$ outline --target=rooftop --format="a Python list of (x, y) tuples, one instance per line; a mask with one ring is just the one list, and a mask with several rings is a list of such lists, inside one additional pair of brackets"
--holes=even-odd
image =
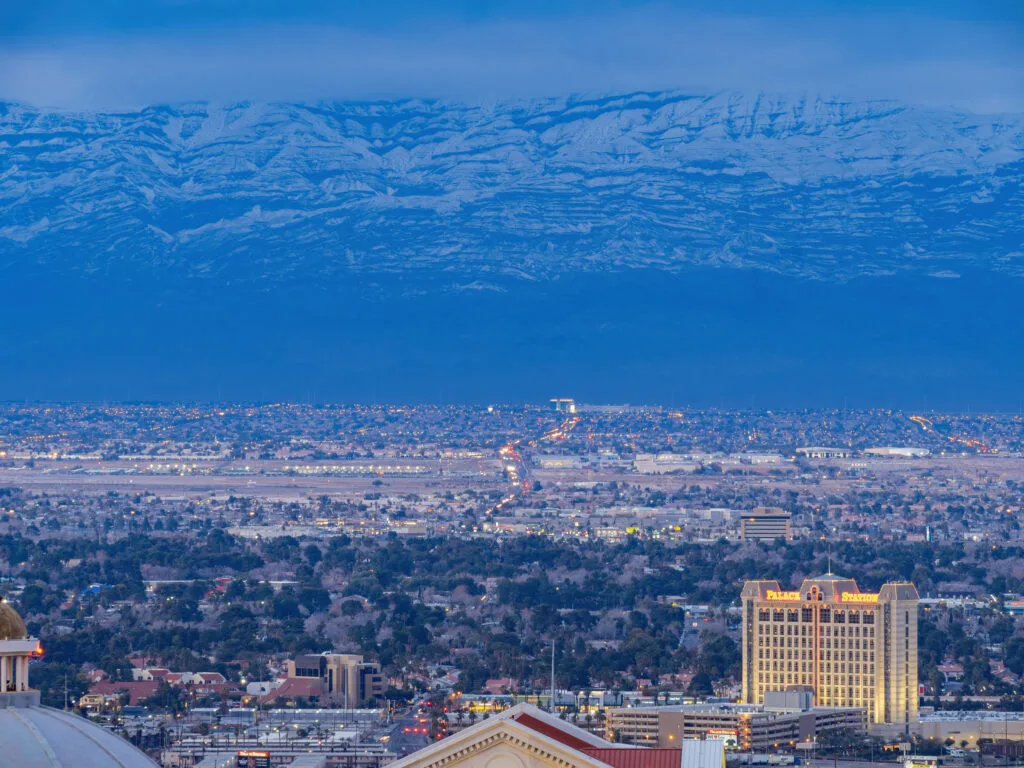
[(34, 701), (22, 701), (26, 706), (17, 705), (0, 708), (0, 742), (3, 746), (4, 764), (26, 768), (51, 768), (55, 766), (74, 766), (78, 768), (153, 768), (156, 764), (127, 741), (79, 716), (46, 707), (38, 706), (38, 692), (30, 692), (35, 694)]
[(28, 634), (26, 626), (18, 612), (8, 603), (4, 600), (0, 599), (0, 641), (7, 640), (21, 640), (27, 638)]

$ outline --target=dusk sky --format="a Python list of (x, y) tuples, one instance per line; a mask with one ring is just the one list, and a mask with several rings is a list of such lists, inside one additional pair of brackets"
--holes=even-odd
[(893, 98), (924, 105), (987, 112), (1024, 112), (1024, 5), (1013, 0), (977, 0), (973, 2), (777, 2), (578, 2), (455, 0), (390, 0), (374, 3), (255, 0), (10, 0), (0, 6), (0, 99), (75, 109), (134, 107), (159, 102), (437, 97), (476, 100), (648, 89), (751, 90), (858, 98)]

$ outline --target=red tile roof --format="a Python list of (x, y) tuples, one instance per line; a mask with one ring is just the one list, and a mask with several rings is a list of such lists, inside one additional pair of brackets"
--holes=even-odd
[(681, 762), (681, 750), (668, 748), (618, 748), (611, 747), (597, 749), (589, 748), (582, 751), (600, 761), (616, 768), (680, 768)]
[(504, 678), (488, 679), (483, 687), (488, 693), (495, 694), (501, 694), (503, 689), (508, 690), (512, 690), (515, 686), (516, 681), (509, 677)]
[(152, 681), (134, 681), (130, 682), (108, 681), (97, 682), (90, 686), (89, 693), (96, 694), (110, 695), (125, 692), (130, 693), (129, 705), (136, 705), (142, 700), (150, 697), (155, 694), (159, 685), (159, 681)]
[(681, 760), (681, 749), (653, 749), (638, 747), (617, 747), (610, 744), (606, 747), (598, 747), (570, 732), (569, 725), (564, 729), (526, 713), (522, 713), (514, 718), (516, 722), (528, 728), (551, 738), (571, 748), (589, 755), (613, 768), (680, 768)]
[(261, 697), (261, 701), (268, 702), (278, 699), (290, 699), (299, 697), (310, 698), (317, 698), (323, 695), (323, 688), (319, 678), (287, 678), (282, 685)]
[(568, 732), (553, 725), (527, 714), (521, 714), (514, 718), (516, 722), (528, 728), (551, 738), (574, 749), (582, 751), (593, 748), (593, 744), (583, 740)]

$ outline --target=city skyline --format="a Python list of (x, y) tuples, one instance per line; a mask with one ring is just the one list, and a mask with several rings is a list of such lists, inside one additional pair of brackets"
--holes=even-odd
[(537, 748), (538, 723), (563, 723), (575, 766), (594, 768), (606, 749), (636, 749), (639, 761), (699, 744), (717, 760), (772, 750), (776, 760), (794, 760), (806, 743), (828, 758), (947, 742), (992, 751), (997, 731), (1015, 741), (1024, 738), (1024, 722), (1012, 711), (964, 713), (972, 702), (1015, 701), (1023, 688), (1024, 646), (1015, 633), (1024, 609), (1022, 514), (1024, 507), (1024, 436), (1019, 415), (947, 415), (874, 411), (699, 411), (587, 404), (561, 395), (536, 406), (417, 406), (0, 404), (0, 571), (6, 603), (0, 604), (0, 652), (34, 653), (13, 677), (32, 688), (2, 693), (32, 723), (65, 706), (167, 763), (191, 754), (220, 759), (334, 759), (357, 743), (360, 768), (415, 766), (456, 751), (514, 734), (521, 748)]

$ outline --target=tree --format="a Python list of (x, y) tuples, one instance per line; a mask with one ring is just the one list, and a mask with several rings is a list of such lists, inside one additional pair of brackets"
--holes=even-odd
[(705, 633), (698, 658), (697, 665), (698, 670), (706, 673), (716, 679), (738, 674), (742, 659), (738, 648), (732, 639), (723, 635), (716, 635), (709, 638)]
[(240, 601), (244, 598), (246, 591), (245, 584), (243, 580), (236, 578), (230, 582), (225, 592), (226, 599), (230, 601)]
[(1018, 675), (1024, 674), (1024, 638), (1011, 638), (1003, 645), (1004, 657), (1004, 663), (1006, 667)]
[(315, 568), (322, 559), (323, 557), (321, 550), (314, 544), (309, 544), (304, 550), (304, 555), (310, 566)]
[(698, 672), (693, 676), (686, 692), (691, 696), (702, 697), (714, 695), (713, 682), (711, 676), (706, 672)]
[(23, 613), (28, 614), (48, 613), (50, 602), (47, 590), (38, 584), (30, 584), (24, 588), (19, 601)]
[(321, 587), (304, 587), (300, 592), (297, 601), (311, 613), (315, 613), (325, 611), (330, 608), (330, 596), (327, 590)]
[(1007, 641), (1013, 636), (1015, 629), (1015, 623), (1013, 619), (1008, 617), (1001, 617), (995, 621), (989, 631), (989, 636), (992, 643), (997, 644), (1001, 644)]
[(272, 601), (272, 615), (274, 619), (283, 620), (300, 617), (299, 603), (293, 590), (289, 588), (283, 588), (280, 592), (275, 595)]
[(184, 710), (184, 694), (180, 687), (170, 685), (164, 680), (160, 680), (157, 689), (152, 696), (144, 700), (144, 705), (160, 710), (172, 713), (177, 713)]
[(202, 616), (199, 610), (197, 601), (192, 599), (170, 597), (164, 604), (161, 610), (161, 615), (168, 620), (187, 623), (201, 622)]

